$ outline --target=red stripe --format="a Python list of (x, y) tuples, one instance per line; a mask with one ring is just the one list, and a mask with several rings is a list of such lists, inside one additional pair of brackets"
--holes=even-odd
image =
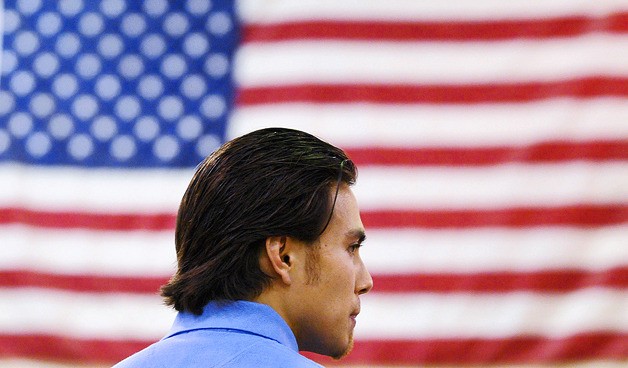
[[(418, 365), (427, 364), (447, 364), (456, 365), (517, 363), (521, 364), (562, 363), (566, 361), (589, 360), (625, 360), (628, 355), (628, 335), (624, 333), (608, 333), (601, 332), (582, 334), (565, 338), (519, 337), (496, 339), (462, 339), (404, 340), (357, 340), (352, 353), (341, 361), (344, 364)], [(0, 357), (4, 358), (15, 357), (72, 362), (84, 364), (113, 364), (152, 343), (151, 341), (82, 339), (50, 335), (41, 335), (2, 334), (0, 338)], [(305, 354), (326, 365), (335, 365), (339, 363), (327, 358), (312, 354)]]
[[(599, 332), (582, 334), (565, 338), (515, 337), (499, 339), (462, 339), (406, 340), (357, 340), (353, 350), (341, 363), (348, 364), (356, 364), (407, 365), (411, 366), (432, 364), (457, 366), (462, 365), (515, 364), (556, 364), (571, 361), (602, 360), (625, 360), (628, 356), (628, 333)], [(334, 361), (318, 356), (315, 358), (323, 364), (333, 365)]]
[(367, 228), (464, 228), (487, 227), (510, 227), (514, 228), (540, 226), (560, 225), (581, 227), (615, 225), (628, 222), (628, 204), (613, 204), (609, 205), (578, 205), (559, 207), (535, 208), (521, 208), (474, 210), (460, 210), (392, 211), (365, 211), (361, 213), (363, 222)]
[(316, 40), (384, 41), (491, 41), (511, 39), (541, 39), (578, 36), (595, 32), (623, 33), (628, 31), (628, 13), (621, 12), (601, 17), (593, 17), (577, 16), (541, 19), (501, 20), (481, 21), (409, 22), (319, 20), (264, 24), (248, 24), (243, 27), (243, 42), (270, 42)]
[(168, 280), (168, 276), (158, 277), (131, 277), (96, 275), (72, 274), (62, 274), (46, 273), (27, 270), (0, 270), (0, 287), (16, 288), (25, 287), (31, 287), (55, 289), (76, 292), (96, 292), (103, 293), (116, 292), (150, 294), (158, 294), (161, 286), (165, 284)]
[(22, 358), (61, 361), (68, 363), (87, 364), (97, 364), (110, 365), (127, 357), (151, 344), (154, 341), (128, 340), (112, 340), (82, 339), (70, 337), (44, 334), (0, 334), (0, 358)]
[(285, 85), (265, 87), (244, 87), (240, 89), (236, 101), (240, 105), (253, 105), (277, 103), (358, 103), (363, 102), (389, 104), (440, 103), (470, 104), (487, 103), (528, 102), (560, 97), (585, 98), (608, 96), (628, 97), (628, 78), (603, 76), (594, 76), (578, 79), (557, 81), (490, 84), (450, 85), (352, 84), (313, 84)]
[(490, 147), (468, 148), (410, 148), (388, 147), (349, 148), (345, 150), (357, 165), (386, 165), (409, 166), (428, 165), (451, 166), (469, 166), (492, 165), (511, 162), (536, 163), (557, 162), (573, 160), (599, 161), (616, 160), (628, 160), (628, 140), (620, 140), (616, 141), (601, 141), (579, 142), (554, 141), (519, 147)]
[[(510, 227), (514, 228), (555, 225), (577, 226), (581, 227), (614, 225), (628, 222), (628, 204), (611, 204), (607, 205), (576, 205), (559, 207), (515, 208), (477, 210), (393, 210), (363, 211), (362, 218), (366, 226), (372, 228), (461, 228), (484, 227)], [(102, 214), (75, 212), (46, 212), (14, 208), (0, 208), (0, 224), (16, 223), (45, 228), (108, 230), (126, 231), (137, 230), (173, 230), (175, 221), (175, 214)]]
[(117, 230), (121, 231), (140, 230), (149, 230), (153, 231), (174, 229), (177, 215), (161, 213), (154, 214), (150, 213), (145, 214), (137, 213), (104, 213), (48, 211), (42, 211), (20, 208), (0, 208), (0, 224), (16, 223), (33, 226), (47, 228), (58, 228), (63, 229), (74, 228), (98, 230)]
[[(628, 288), (628, 267), (620, 267), (612, 269), (598, 271), (568, 270), (553, 270), (530, 272), (492, 272), (468, 274), (373, 274), (374, 286), (373, 292), (436, 292), (440, 293), (453, 292), (501, 292), (528, 291), (557, 293), (567, 292), (589, 287)], [(73, 275), (44, 273), (25, 270), (0, 270), (0, 287), (10, 288), (31, 287), (54, 289), (76, 292), (105, 293), (114, 292), (148, 294), (157, 294), (161, 286), (168, 282), (168, 277), (126, 277), (95, 275)]]
[(472, 274), (373, 274), (374, 292), (435, 292), (439, 293), (450, 292), (502, 292), (525, 291), (558, 293), (556, 292), (568, 292), (591, 287), (628, 288), (628, 266), (594, 272), (578, 270), (553, 270), (530, 272), (491, 272)]

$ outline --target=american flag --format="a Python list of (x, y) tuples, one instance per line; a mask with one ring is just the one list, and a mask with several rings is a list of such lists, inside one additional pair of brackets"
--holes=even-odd
[(165, 335), (175, 313), (162, 305), (157, 291), (175, 270), (173, 225), (176, 208), (197, 163), (223, 141), (264, 126), (283, 126), (305, 130), (345, 149), (360, 167), (356, 193), (369, 237), (362, 255), (373, 276), (375, 289), (363, 298), (353, 354), (338, 362), (308, 354), (325, 365), (398, 366), (524, 366), (625, 367), (628, 362), (628, 2), (624, 0), (477, 0), (423, 1), (401, 0), (190, 0), (182, 1), (152, 0), (0, 0), (0, 67), (0, 366), (110, 365)]

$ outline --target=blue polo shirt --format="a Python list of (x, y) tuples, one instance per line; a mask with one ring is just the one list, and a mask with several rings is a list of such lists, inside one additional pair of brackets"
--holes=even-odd
[(322, 367), (298, 353), (298, 347), (294, 334), (284, 320), (270, 306), (246, 301), (219, 303), (211, 302), (205, 307), (202, 315), (198, 316), (184, 311), (178, 314), (168, 335), (159, 341), (114, 366), (116, 368), (159, 367), (290, 367)]

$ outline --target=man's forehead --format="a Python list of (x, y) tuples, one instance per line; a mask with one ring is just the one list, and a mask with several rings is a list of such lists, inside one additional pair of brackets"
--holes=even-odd
[(344, 184), (340, 188), (335, 206), (329, 226), (331, 232), (335, 233), (335, 236), (351, 237), (359, 239), (363, 236), (365, 231), (362, 222), (356, 198), (348, 185)]

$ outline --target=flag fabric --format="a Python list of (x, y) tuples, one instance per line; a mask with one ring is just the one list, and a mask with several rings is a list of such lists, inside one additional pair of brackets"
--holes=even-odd
[(173, 223), (178, 203), (197, 163), (224, 141), (261, 127), (282, 126), (305, 130), (345, 149), (358, 166), (359, 175), (355, 190), (369, 238), (361, 251), (374, 280), (374, 290), (363, 298), (352, 354), (340, 361), (307, 354), (324, 365), (399, 366), (562, 366), (619, 367), (628, 365), (628, 2), (621, 0), (578, 1), (503, 1), (317, 0), (165, 1), (4, 0), (0, 26), (3, 30), (0, 77), (0, 362), (65, 362), (70, 365), (111, 365), (165, 335), (175, 314), (162, 304), (157, 290), (175, 270)]

